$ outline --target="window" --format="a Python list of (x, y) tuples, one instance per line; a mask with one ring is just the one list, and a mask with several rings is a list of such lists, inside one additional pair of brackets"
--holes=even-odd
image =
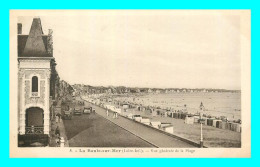
[[(32, 79), (32, 93), (38, 93), (38, 77), (37, 76), (33, 76)], [(37, 95), (36, 94), (36, 96), (37, 96)]]

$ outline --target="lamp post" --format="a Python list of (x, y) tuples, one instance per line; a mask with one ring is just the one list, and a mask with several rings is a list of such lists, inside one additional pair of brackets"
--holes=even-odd
[(203, 130), (202, 125), (203, 127), (202, 122), (203, 122), (201, 118), (200, 120), (201, 127), (201, 131), (200, 144), (200, 148), (203, 148)]
[(203, 119), (202, 118), (203, 111), (204, 109), (203, 103), (201, 101), (200, 108), (200, 118), (201, 130), (200, 129), (201, 133), (200, 137), (201, 135), (200, 140), (200, 148), (203, 148), (203, 125), (201, 124), (203, 124), (205, 120)]

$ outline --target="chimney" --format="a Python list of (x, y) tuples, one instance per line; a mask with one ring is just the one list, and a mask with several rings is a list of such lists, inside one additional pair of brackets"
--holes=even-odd
[(52, 33), (53, 35), (53, 30), (51, 29), (50, 28), (48, 32), (47, 45), (47, 51), (49, 55), (53, 56), (53, 38)]
[(18, 34), (22, 34), (22, 25), (23, 24), (19, 23), (17, 25), (18, 30)]

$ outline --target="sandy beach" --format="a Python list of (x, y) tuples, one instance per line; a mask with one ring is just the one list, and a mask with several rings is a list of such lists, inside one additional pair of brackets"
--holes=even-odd
[[(142, 111), (138, 111), (134, 109), (128, 109), (127, 112), (123, 112), (122, 114), (127, 115), (131, 113), (131, 114), (135, 114), (140, 115), (144, 117), (150, 118), (151, 121), (159, 121), (163, 123), (170, 123), (173, 125), (174, 129), (174, 134), (191, 140), (196, 142), (199, 143), (200, 139), (200, 124), (196, 123), (192, 124), (193, 125), (187, 124), (185, 124), (183, 119), (178, 119), (167, 117), (155, 116), (157, 117), (152, 117), (150, 113)], [(208, 147), (241, 147), (241, 133), (223, 129), (221, 129), (210, 126), (203, 125), (203, 131), (204, 145)]]
[(128, 96), (124, 96), (116, 97), (113, 99), (123, 102), (129, 102), (143, 105), (144, 106), (154, 106), (162, 108), (170, 108), (176, 110), (181, 110), (185, 108), (188, 113), (194, 113), (198, 112), (200, 103), (202, 102), (205, 108), (204, 114), (213, 116), (217, 117), (224, 116), (231, 120), (236, 119), (241, 119), (241, 93), (232, 93), (228, 92), (218, 93), (205, 93), (199, 92), (197, 93), (179, 93), (163, 94), (165, 93), (159, 94), (147, 94), (140, 96), (133, 96), (135, 95)]
[[(240, 102), (240, 94), (225, 93), (221, 93), (197, 94), (191, 94), (154, 94), (138, 96), (119, 96), (112, 98), (117, 101), (134, 103), (143, 105), (144, 106), (159, 106), (163, 108), (171, 107), (175, 105), (174, 109), (182, 108), (185, 103), (189, 106), (191, 106), (186, 109), (189, 113), (193, 113), (197, 112), (199, 107), (194, 108), (203, 100), (205, 106), (207, 106), (207, 112), (214, 116), (225, 116), (231, 119), (241, 119)], [(181, 137), (186, 138), (195, 142), (199, 143), (201, 135), (200, 127), (200, 123), (189, 124), (185, 124), (183, 119), (177, 119), (169, 117), (153, 116), (152, 115), (149, 110), (143, 111), (139, 111), (135, 108), (131, 108), (124, 111), (122, 107), (115, 104), (111, 104), (121, 108), (122, 111), (122, 115), (127, 115), (131, 114), (140, 115), (148, 118), (152, 121), (159, 121), (163, 123), (171, 123), (174, 128), (174, 134)], [(204, 145), (208, 147), (241, 147), (241, 133), (225, 129), (221, 129), (211, 126), (203, 125), (203, 133)], [(104, 104), (110, 104), (112, 103), (106, 102)], [(216, 109), (211, 112), (212, 108)], [(218, 110), (224, 111), (219, 113)]]

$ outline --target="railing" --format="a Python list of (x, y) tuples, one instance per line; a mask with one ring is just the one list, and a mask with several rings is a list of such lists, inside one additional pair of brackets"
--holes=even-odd
[(25, 133), (28, 134), (43, 134), (44, 130), (44, 128), (42, 127), (36, 127), (32, 126), (30, 127), (26, 127), (25, 129)]
[(31, 96), (32, 94), (32, 97), (38, 97), (38, 95), (39, 97), (38, 92), (32, 92)]

